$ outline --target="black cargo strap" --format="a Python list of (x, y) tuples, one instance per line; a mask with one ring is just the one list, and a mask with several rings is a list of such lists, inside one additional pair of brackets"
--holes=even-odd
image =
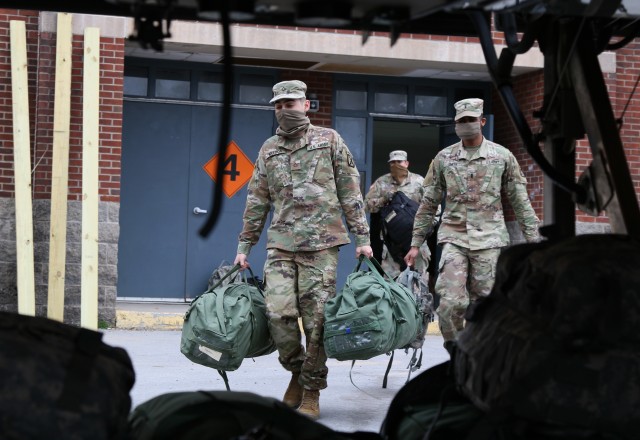
[(387, 384), (388, 376), (389, 373), (393, 362), (394, 356), (394, 351), (391, 351), (390, 359), (387, 366), (384, 376), (383, 381), (382, 388), (385, 389), (387, 388)]
[(68, 366), (66, 370), (66, 376), (61, 394), (57, 402), (57, 406), (61, 409), (71, 411), (77, 411), (84, 401), (88, 391), (88, 385), (94, 370), (94, 366), (96, 359), (101, 347), (102, 333), (82, 328), (80, 328), (75, 339), (75, 347)]
[(218, 372), (222, 378), (225, 384), (226, 389), (227, 391), (231, 391), (230, 388), (227, 373), (226, 375), (226, 371), (219, 369), (217, 369)]

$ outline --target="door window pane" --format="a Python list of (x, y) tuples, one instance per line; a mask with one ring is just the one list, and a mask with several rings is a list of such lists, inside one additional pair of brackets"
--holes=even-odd
[(374, 98), (374, 107), (376, 112), (391, 113), (407, 113), (408, 97), (407, 89), (405, 86), (386, 85), (380, 86), (378, 91), (376, 91)]
[(164, 98), (183, 99), (190, 99), (190, 71), (184, 70), (157, 70), (156, 87), (156, 97)]
[(356, 83), (343, 83), (337, 85), (336, 98), (336, 109), (346, 110), (366, 111), (367, 107), (367, 95), (366, 84)]
[(146, 96), (148, 92), (148, 68), (136, 66), (126, 66), (124, 74), (124, 94), (134, 96)]
[(364, 165), (365, 157), (366, 129), (366, 118), (342, 117), (338, 117), (336, 117), (336, 129), (343, 138), (352, 154), (357, 165)]
[(216, 101), (223, 101), (223, 94), (222, 75), (214, 72), (201, 72), (198, 84), (198, 91), (197, 95), (199, 100)]
[(272, 88), (274, 84), (273, 80), (270, 76), (254, 75), (240, 75), (239, 96), (239, 102), (247, 104), (260, 104), (269, 105), (269, 101), (273, 96)]
[(445, 92), (445, 90), (433, 88), (420, 87), (416, 89), (414, 110), (416, 114), (425, 115), (442, 116), (446, 116), (447, 112), (447, 98)]

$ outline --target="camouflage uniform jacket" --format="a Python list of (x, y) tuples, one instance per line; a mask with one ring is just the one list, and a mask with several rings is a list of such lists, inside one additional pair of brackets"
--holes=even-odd
[(277, 135), (270, 138), (264, 143), (259, 153), (249, 185), (246, 206), (243, 218), (243, 229), (239, 237), (238, 253), (249, 254), (250, 249), (258, 240), (269, 213), (273, 207), (273, 214), (267, 236), (267, 248), (276, 248), (288, 251), (315, 251), (346, 244), (350, 242), (343, 220), (343, 214), (350, 231), (354, 234), (357, 246), (369, 245), (369, 229), (365, 214), (363, 200), (360, 188), (360, 177), (349, 149), (335, 130), (310, 125), (304, 135), (298, 139), (287, 139)]
[(365, 204), (367, 212), (376, 213), (391, 200), (392, 196), (398, 191), (402, 191), (408, 197), (419, 203), (422, 198), (423, 193), (423, 189), (422, 185), (424, 178), (417, 174), (410, 172), (400, 185), (395, 181), (390, 173), (382, 176), (375, 181), (371, 187), (365, 198)]
[(448, 242), (473, 250), (503, 247), (509, 245), (509, 235), (506, 227), (501, 200), (501, 190), (505, 193), (514, 210), (518, 222), (527, 241), (535, 241), (538, 236), (537, 230), (538, 220), (529, 200), (526, 185), (526, 180), (513, 154), (502, 146), (485, 139), (475, 153), (469, 153), (459, 142), (448, 147), (438, 153), (431, 164), (424, 181), (424, 195), (415, 219), (412, 241), (412, 246), (420, 246), (423, 242), (443, 197), (446, 193), (445, 207), (438, 235), (438, 243)]

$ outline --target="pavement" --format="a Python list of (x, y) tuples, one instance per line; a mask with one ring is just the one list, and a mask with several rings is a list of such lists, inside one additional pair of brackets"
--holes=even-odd
[[(180, 351), (182, 320), (188, 304), (179, 303), (117, 302), (117, 328), (103, 330), (105, 343), (125, 348), (132, 360), (137, 379), (131, 392), (132, 408), (156, 396), (170, 392), (204, 390), (225, 390), (224, 382), (215, 370), (191, 362)], [(443, 346), (436, 322), (430, 324), (422, 351), (422, 367), (413, 373), (407, 369), (412, 354), (399, 350), (395, 351), (393, 364), (389, 374), (387, 388), (382, 388), (382, 382), (390, 356), (383, 355), (364, 361), (357, 361), (354, 366), (350, 361), (328, 360), (328, 388), (320, 392), (321, 417), (317, 421), (337, 431), (348, 432), (365, 431), (378, 433), (390, 403), (397, 392), (408, 380), (433, 366), (449, 360), (449, 355)], [(228, 373), (231, 390), (252, 392), (264, 396), (281, 399), (291, 376), (282, 368), (275, 352), (269, 355), (245, 360), (239, 369)]]

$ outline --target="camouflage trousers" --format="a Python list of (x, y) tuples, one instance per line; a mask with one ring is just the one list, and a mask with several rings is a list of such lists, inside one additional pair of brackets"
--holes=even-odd
[(496, 265), (501, 248), (497, 248), (477, 250), (472, 250), (449, 243), (444, 243), (439, 264), (439, 274), (435, 287), (435, 291), (440, 297), (437, 313), (439, 321), (439, 327), (445, 341), (454, 340), (464, 327), (464, 315), (468, 305), (482, 297), (488, 296), (494, 284)]
[[(326, 365), (327, 358), (323, 342), (324, 318), (324, 307), (327, 300), (336, 295), (336, 271), (338, 259), (338, 247), (333, 247), (325, 250), (306, 252), (291, 252), (278, 249), (268, 249), (264, 272), (265, 293), (270, 330), (279, 354), (279, 361), (286, 370), (300, 373), (300, 382), (305, 389), (318, 390), (326, 388), (328, 369)], [(298, 318), (301, 318), (307, 347), (303, 347)]]

